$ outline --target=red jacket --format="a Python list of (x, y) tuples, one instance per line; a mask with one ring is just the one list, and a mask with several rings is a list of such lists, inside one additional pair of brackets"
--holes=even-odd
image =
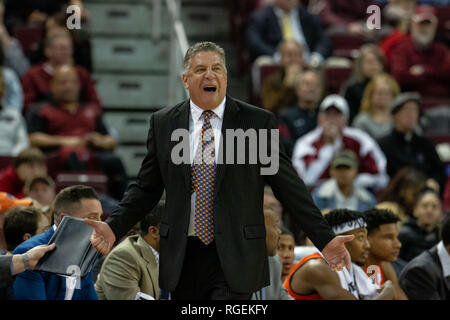
[(17, 198), (23, 198), (26, 196), (23, 190), (24, 184), (19, 178), (13, 166), (8, 166), (0, 172), (0, 192), (6, 192), (12, 195)]
[[(416, 49), (411, 37), (407, 37), (395, 46), (392, 52), (390, 61), (391, 65), (391, 73), (398, 81), (403, 91), (417, 91), (423, 96), (442, 97), (446, 97), (450, 96), (450, 88), (449, 84), (450, 78), (450, 54), (448, 48), (444, 45), (437, 42), (433, 42), (429, 49), (421, 51)], [(415, 65), (419, 65), (424, 67), (424, 73), (420, 75), (411, 75), (410, 68)]]
[[(24, 75), (22, 78), (22, 86), (24, 93), (24, 105), (23, 112), (25, 115), (35, 103), (48, 99), (50, 96), (50, 86), (52, 75), (44, 67), (44, 63), (31, 67)], [(88, 71), (84, 68), (80, 66), (75, 66), (80, 80), (80, 101), (97, 105), (100, 109), (101, 103), (97, 94), (94, 83)]]

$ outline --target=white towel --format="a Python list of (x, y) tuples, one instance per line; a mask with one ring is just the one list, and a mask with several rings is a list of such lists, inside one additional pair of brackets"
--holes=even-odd
[(336, 271), (339, 277), (342, 287), (346, 290), (352, 293), (357, 299), (362, 300), (370, 300), (374, 299), (377, 295), (377, 287), (373, 284), (372, 280), (368, 277), (362, 268), (355, 264), (351, 263), (350, 271), (345, 268), (340, 271)]

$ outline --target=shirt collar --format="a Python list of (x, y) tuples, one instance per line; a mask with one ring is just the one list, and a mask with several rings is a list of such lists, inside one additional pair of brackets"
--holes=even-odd
[[(200, 118), (204, 110), (199, 107), (191, 100), (190, 101), (190, 109), (192, 118), (194, 122), (195, 123), (200, 120)], [(216, 108), (212, 110), (217, 117), (221, 119), (223, 118), (226, 100), (225, 96), (223, 100)]]
[(437, 251), (443, 270), (443, 274), (445, 278), (446, 277), (450, 276), (450, 256), (443, 243), (443, 241), (438, 242)]

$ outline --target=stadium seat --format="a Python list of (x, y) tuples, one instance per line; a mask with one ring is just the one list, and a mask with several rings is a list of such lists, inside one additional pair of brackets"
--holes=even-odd
[(19, 26), (14, 29), (14, 36), (19, 42), (25, 55), (28, 55), (29, 53), (38, 49), (43, 35), (43, 31), (41, 27)]
[(351, 75), (352, 69), (351, 67), (325, 67), (325, 75), (327, 92), (330, 94), (333, 93), (339, 93)]
[(108, 181), (108, 177), (101, 172), (87, 171), (85, 172), (61, 172), (56, 175), (55, 183), (56, 185), (56, 192), (58, 192), (62, 189), (69, 186), (76, 185), (80, 184), (92, 187), (99, 193), (108, 194), (108, 189), (107, 185)]
[(12, 161), (14, 158), (10, 156), (0, 156), (0, 170), (8, 166), (12, 163)]
[(450, 43), (450, 6), (435, 6), (436, 10), (436, 14), (439, 22), (438, 23), (438, 27), (436, 35), (437, 35), (437, 40), (446, 43), (448, 46)]
[(358, 36), (349, 35), (345, 34), (333, 34), (329, 36), (331, 40), (333, 48), (333, 56), (350, 58), (353, 59), (357, 57), (359, 48), (365, 43), (362, 38)]

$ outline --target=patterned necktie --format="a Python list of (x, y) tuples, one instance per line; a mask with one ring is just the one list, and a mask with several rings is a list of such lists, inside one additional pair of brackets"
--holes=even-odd
[(286, 40), (293, 39), (293, 33), (290, 15), (285, 13), (282, 18), (282, 27), (283, 39)]
[(213, 203), (215, 183), (215, 171), (216, 167), (215, 158), (215, 152), (214, 133), (210, 121), (214, 114), (213, 112), (208, 110), (203, 112), (202, 116), (204, 120), (201, 131), (201, 141), (197, 150), (191, 170), (193, 192), (196, 192), (195, 203), (195, 215), (194, 234), (206, 245), (210, 244), (214, 239), (214, 208)]

